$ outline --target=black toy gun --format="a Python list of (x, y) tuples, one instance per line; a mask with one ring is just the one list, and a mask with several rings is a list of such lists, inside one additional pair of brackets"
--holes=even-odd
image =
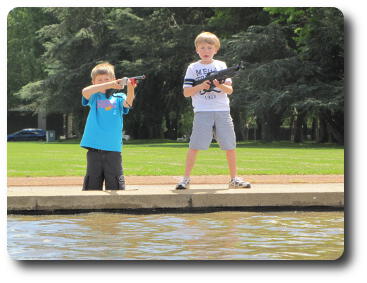
[[(137, 85), (137, 82), (141, 80), (143, 80), (147, 77), (145, 75), (141, 75), (141, 76), (130, 77), (126, 77), (122, 78), (120, 82), (119, 83), (122, 87), (123, 89), (127, 84), (129, 79), (133, 85)], [(119, 91), (117, 89), (113, 89), (111, 88), (106, 90), (106, 95), (107, 99), (111, 96), (115, 97), (115, 93)]]
[(218, 71), (214, 71), (207, 74), (205, 78), (198, 80), (194, 81), (193, 86), (199, 85), (205, 81), (209, 80), (210, 82), (210, 88), (208, 89), (203, 89), (202, 92), (203, 93), (214, 91), (215, 92), (221, 92), (219, 91), (214, 89), (215, 87), (213, 80), (218, 80), (220, 84), (223, 84), (226, 79), (229, 78), (233, 77), (239, 70), (244, 68), (242, 60), (238, 65), (225, 69)]

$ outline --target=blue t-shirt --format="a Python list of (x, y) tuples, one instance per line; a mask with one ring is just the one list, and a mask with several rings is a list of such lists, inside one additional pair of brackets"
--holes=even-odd
[(122, 142), (123, 115), (129, 113), (129, 108), (123, 107), (123, 103), (126, 98), (126, 94), (120, 93), (115, 94), (107, 99), (105, 94), (99, 92), (90, 96), (89, 100), (88, 100), (82, 96), (82, 106), (89, 106), (90, 108), (85, 127), (84, 132), (80, 145), (81, 147), (92, 148), (109, 151), (121, 152)]

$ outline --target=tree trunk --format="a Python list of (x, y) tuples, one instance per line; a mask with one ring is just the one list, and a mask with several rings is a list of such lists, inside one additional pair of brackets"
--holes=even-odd
[(271, 134), (272, 136), (272, 140), (280, 141), (280, 133), (281, 121), (282, 115), (277, 114), (273, 113), (270, 116), (269, 114), (270, 118), (269, 121)]
[(295, 135), (294, 131), (295, 127), (294, 126), (295, 118), (294, 120), (294, 115), (292, 114), (290, 118), (290, 133), (289, 140), (292, 142), (294, 142), (294, 133)]
[(305, 117), (303, 120), (302, 129), (303, 139), (309, 140), (307, 139), (309, 139), (308, 136), (308, 131), (307, 120)]
[(311, 140), (312, 139), (314, 141), (318, 141), (319, 135), (318, 131), (319, 129), (318, 124), (318, 120), (315, 116), (312, 121)]
[(295, 143), (299, 143), (303, 142), (304, 137), (303, 136), (303, 130), (302, 126), (304, 123), (304, 117), (305, 115), (303, 113), (299, 112), (296, 117), (295, 122), (295, 128), (294, 141)]
[(262, 120), (259, 118), (257, 119), (256, 120), (256, 125), (257, 125), (255, 129), (255, 140), (262, 140), (263, 138), (262, 124)]
[(270, 111), (264, 115), (263, 118), (264, 119), (262, 123), (262, 133), (263, 139), (267, 142), (271, 142), (275, 140), (280, 140), (280, 133), (281, 119), (281, 115), (277, 114), (273, 112)]
[(324, 112), (323, 112), (321, 117), (325, 122), (330, 134), (330, 138), (332, 138), (334, 142), (339, 143), (337, 144), (343, 145), (344, 143), (344, 114), (343, 112), (331, 113), (332, 112), (328, 110)]
[(328, 142), (329, 138), (328, 137), (327, 125), (325, 119), (323, 119), (323, 115), (320, 114), (320, 120), (319, 118), (320, 123), (319, 132), (319, 137), (318, 142), (320, 143), (324, 143)]
[(236, 135), (236, 139), (237, 141), (241, 141), (245, 140), (245, 119), (244, 121), (243, 116), (241, 113), (239, 109), (233, 108), (232, 109), (231, 113), (233, 120), (235, 133)]
[(273, 139), (272, 138), (270, 126), (268, 121), (264, 121), (262, 125), (262, 129), (263, 133), (262, 132), (263, 138), (266, 142), (272, 142)]
[(247, 141), (249, 140), (249, 127), (247, 123), (245, 121), (244, 134), (244, 140)]

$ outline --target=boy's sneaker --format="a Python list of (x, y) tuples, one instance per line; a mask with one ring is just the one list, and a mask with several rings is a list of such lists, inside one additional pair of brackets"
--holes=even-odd
[(181, 181), (177, 184), (175, 189), (178, 190), (182, 190), (189, 189), (190, 183), (190, 178), (184, 177), (183, 177)]
[(229, 183), (229, 189), (236, 189), (247, 188), (251, 188), (251, 184), (248, 182), (239, 177), (234, 177), (236, 178), (232, 178)]

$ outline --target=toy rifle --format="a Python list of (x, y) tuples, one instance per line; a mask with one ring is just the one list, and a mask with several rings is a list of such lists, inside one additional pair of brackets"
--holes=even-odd
[[(143, 80), (147, 77), (145, 75), (141, 75), (141, 76), (130, 77), (126, 77), (122, 78), (120, 82), (119, 83), (122, 87), (123, 89), (127, 84), (129, 79), (133, 85), (136, 85), (138, 81)], [(106, 90), (106, 95), (107, 99), (111, 96), (116, 97), (114, 94), (119, 90), (117, 89), (113, 89), (111, 88)]]
[(204, 93), (213, 91), (216, 92), (221, 92), (219, 91), (214, 89), (215, 87), (213, 80), (218, 80), (220, 84), (223, 84), (227, 78), (230, 78), (234, 76), (239, 70), (244, 68), (244, 64), (241, 60), (240, 64), (218, 71), (214, 71), (207, 74), (205, 78), (198, 80), (197, 80), (193, 82), (193, 86), (199, 85), (205, 81), (209, 80), (210, 82), (210, 88), (208, 89), (203, 89), (202, 91), (203, 95)]
[(134, 86), (138, 81), (145, 79), (145, 75), (140, 75), (142, 76), (128, 77), (130, 78), (126, 77), (122, 78), (122, 79), (119, 84), (124, 88), (127, 84), (127, 83), (129, 79)]

